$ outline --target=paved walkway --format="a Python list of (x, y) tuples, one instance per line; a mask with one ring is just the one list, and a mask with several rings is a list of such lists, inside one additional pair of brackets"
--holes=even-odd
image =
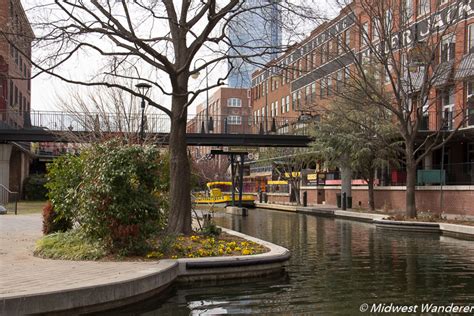
[(80, 261), (50, 260), (37, 258), (32, 255), (36, 240), (41, 237), (41, 223), (42, 219), (40, 214), (32, 215), (6, 215), (0, 216), (0, 298), (3, 298), (56, 291), (80, 287), (93, 286), (97, 284), (121, 281), (142, 276), (149, 273), (150, 269), (156, 269), (157, 262), (102, 262)]

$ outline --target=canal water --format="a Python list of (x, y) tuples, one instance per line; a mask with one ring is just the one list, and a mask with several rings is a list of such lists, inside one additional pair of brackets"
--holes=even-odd
[(292, 256), (283, 275), (249, 280), (210, 282), (188, 285), (176, 285), (160, 296), (122, 310), (121, 314), (148, 315), (263, 314), (288, 314), (351, 315), (358, 314), (362, 303), (372, 304), (419, 305), (424, 304), (447, 305), (452, 303), (466, 306), (474, 303), (474, 242), (458, 240), (434, 234), (387, 231), (365, 223), (299, 214), (256, 209), (250, 211), (248, 218), (219, 213), (214, 218), (219, 225), (289, 248)]

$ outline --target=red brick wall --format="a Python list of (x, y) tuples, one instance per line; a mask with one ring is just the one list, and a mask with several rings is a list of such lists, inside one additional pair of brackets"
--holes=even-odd
[(285, 204), (289, 203), (290, 200), (289, 195), (279, 195), (281, 194), (276, 195), (268, 194), (268, 203), (279, 204)]
[[(444, 207), (444, 212), (452, 214), (474, 215), (474, 190), (445, 190), (443, 191)], [(394, 190), (378, 188), (375, 192), (375, 207), (378, 209), (401, 212), (405, 209), (405, 190), (402, 188)], [(436, 213), (440, 213), (440, 193), (439, 189), (433, 190), (424, 189), (416, 191), (416, 201), (418, 211), (431, 211)], [(352, 194), (353, 206), (357, 207), (360, 201), (363, 208), (368, 208), (368, 194), (367, 189), (353, 189)], [(336, 205), (336, 193), (340, 193), (340, 189), (336, 188), (331, 189), (325, 188), (325, 196), (327, 204)], [(308, 198), (309, 203), (314, 204), (314, 195), (309, 195), (312, 199)], [(315, 190), (308, 191), (308, 193)]]

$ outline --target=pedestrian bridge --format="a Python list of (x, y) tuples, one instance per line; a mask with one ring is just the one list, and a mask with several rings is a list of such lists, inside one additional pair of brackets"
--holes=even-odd
[[(0, 142), (88, 142), (96, 139), (113, 137), (118, 135), (137, 139), (143, 138), (158, 144), (168, 144), (171, 124), (170, 118), (164, 114), (146, 114), (143, 118), (137, 113), (96, 113), (37, 111), (26, 112), (12, 111), (2, 111), (0, 115)], [(311, 120), (296, 117), (212, 116), (207, 117), (196, 116), (188, 118), (186, 139), (189, 146), (227, 146), (272, 147), (306, 147), (312, 139), (307, 135), (311, 124)]]

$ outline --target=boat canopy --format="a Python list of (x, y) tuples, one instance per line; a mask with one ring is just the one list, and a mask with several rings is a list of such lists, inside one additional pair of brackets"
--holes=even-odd
[(210, 188), (214, 186), (221, 185), (227, 185), (231, 186), (232, 184), (232, 182), (219, 181), (217, 182), (209, 182), (207, 183), (207, 187)]
[(270, 185), (287, 185), (288, 183), (288, 181), (282, 180), (269, 180), (267, 184)]

